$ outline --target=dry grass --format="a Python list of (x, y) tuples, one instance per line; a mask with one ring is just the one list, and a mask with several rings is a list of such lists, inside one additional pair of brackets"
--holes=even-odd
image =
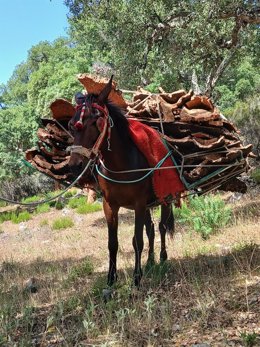
[[(122, 210), (120, 221), (119, 280), (113, 292), (112, 299), (105, 304), (101, 294), (105, 286), (107, 266), (107, 235), (103, 212), (96, 212), (90, 215), (78, 215), (70, 210), (60, 211), (53, 210), (35, 217), (21, 226), (6, 222), (1, 225), (0, 244), (1, 269), (0, 274), (0, 346), (183, 346), (191, 346), (197, 343), (207, 343), (211, 346), (256, 346), (260, 343), (258, 335), (260, 331), (260, 296), (260, 217), (257, 212), (246, 213), (241, 202), (240, 212), (236, 212), (232, 225), (205, 241), (197, 234), (180, 225), (175, 226), (177, 231), (173, 240), (168, 240), (169, 260), (164, 266), (158, 264), (145, 273), (140, 291), (136, 291), (131, 285), (134, 256), (131, 244), (133, 220), (133, 213)], [(65, 215), (73, 219), (74, 228), (57, 231), (51, 231), (52, 220)], [(24, 282), (30, 278), (35, 278), (38, 293), (31, 293), (26, 287)], [(156, 252), (158, 256), (160, 242), (158, 232), (156, 238)], [(144, 264), (146, 259), (147, 242), (145, 238)]]

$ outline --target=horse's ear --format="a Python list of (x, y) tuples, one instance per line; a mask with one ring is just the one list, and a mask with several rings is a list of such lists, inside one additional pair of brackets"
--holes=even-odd
[(113, 75), (112, 75), (109, 81), (105, 86), (101, 92), (100, 93), (98, 97), (98, 102), (102, 104), (104, 104), (107, 100), (110, 93), (112, 89), (112, 87)]

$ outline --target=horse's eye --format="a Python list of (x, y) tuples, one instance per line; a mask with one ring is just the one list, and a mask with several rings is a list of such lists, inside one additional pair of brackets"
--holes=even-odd
[(96, 117), (100, 116), (100, 111), (98, 109), (94, 108), (93, 111), (93, 116), (97, 116)]

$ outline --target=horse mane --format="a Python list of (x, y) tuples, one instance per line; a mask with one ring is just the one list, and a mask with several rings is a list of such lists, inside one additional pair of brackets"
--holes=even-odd
[[(132, 142), (129, 130), (129, 123), (125, 115), (125, 111), (108, 100), (105, 104), (107, 107), (109, 112), (109, 116), (111, 117), (113, 125), (118, 131), (117, 132), (119, 137), (126, 146), (130, 145)], [(97, 102), (98, 96), (97, 94), (89, 94), (86, 96), (81, 95), (83, 100), (83, 98), (85, 99), (87, 104), (91, 104)], [(77, 111), (73, 118), (74, 122), (78, 121), (80, 116), (80, 111)]]
[(125, 112), (117, 106), (112, 103), (113, 102), (108, 101), (106, 104), (107, 107), (109, 112), (109, 115), (112, 119), (114, 125), (118, 130), (118, 134), (121, 139), (125, 142), (129, 140), (130, 140), (129, 125), (129, 123), (125, 115)]

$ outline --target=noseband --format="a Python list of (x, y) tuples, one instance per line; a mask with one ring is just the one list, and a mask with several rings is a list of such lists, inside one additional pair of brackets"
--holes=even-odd
[[(113, 125), (111, 117), (109, 115), (107, 107), (104, 104), (104, 108), (96, 103), (91, 103), (90, 107), (98, 110), (103, 114), (99, 117), (103, 117), (104, 121), (100, 127), (99, 126), (100, 134), (95, 143), (93, 148), (89, 149), (79, 145), (73, 145), (68, 147), (67, 149), (71, 154), (76, 153), (81, 155), (89, 159), (96, 159), (99, 155), (99, 150), (107, 134), (108, 150), (110, 150), (110, 144), (111, 128)], [(77, 106), (77, 109), (81, 109), (80, 117), (78, 121), (73, 126), (80, 132), (83, 128), (83, 121), (86, 116), (86, 112), (89, 111), (89, 107), (85, 104), (87, 103), (85, 102)]]

